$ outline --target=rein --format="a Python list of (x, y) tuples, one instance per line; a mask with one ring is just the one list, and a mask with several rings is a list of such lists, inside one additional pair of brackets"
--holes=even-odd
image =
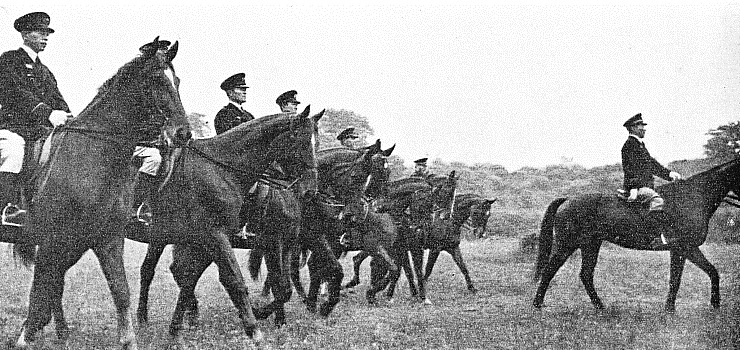
[[(196, 154), (205, 159), (233, 173), (244, 176), (249, 176), (251, 174), (215, 159), (198, 148), (191, 145), (189, 141), (183, 148), (191, 150)], [(299, 178), (293, 178), (291, 182), (287, 183), (281, 180), (271, 177), (267, 173), (263, 173), (258, 176), (258, 181), (263, 183), (271, 187), (281, 190), (286, 190), (292, 188), (299, 180)]]

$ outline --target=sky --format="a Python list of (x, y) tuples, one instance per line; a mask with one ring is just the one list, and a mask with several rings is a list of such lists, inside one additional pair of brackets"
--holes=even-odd
[(138, 53), (138, 47), (156, 37), (181, 43), (174, 65), (181, 82), (180, 91), (185, 110), (212, 116), (228, 101), (218, 85), (231, 74), (245, 72), (248, 88), (246, 108), (257, 117), (279, 112), (274, 99), (285, 90), (298, 90), (297, 100), (317, 111), (326, 108), (350, 110), (367, 118), (376, 133), (367, 139), (380, 138), (384, 145), (397, 144), (394, 153), (409, 162), (422, 156), (449, 162), (501, 164), (511, 171), (526, 166), (541, 167), (568, 161), (588, 167), (620, 163), (620, 149), (628, 134), (621, 124), (639, 111), (648, 125), (645, 142), (652, 155), (662, 163), (703, 157), (708, 130), (740, 119), (740, 3), (609, 2), (598, 5), (586, 2), (546, 3), (413, 2), (401, 5), (383, 1), (365, 4), (279, 2), (269, 4), (217, 1), (211, 3), (134, 1), (41, 3), (10, 2), (0, 3), (0, 51), (16, 49), (23, 41), (12, 25), (15, 18), (32, 11), (46, 11), (51, 17), (50, 27), (55, 29), (41, 58), (57, 77), (60, 89), (74, 114), (82, 110), (93, 98), (99, 86)]

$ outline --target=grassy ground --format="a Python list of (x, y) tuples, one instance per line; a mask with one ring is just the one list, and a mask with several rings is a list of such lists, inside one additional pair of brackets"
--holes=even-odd
[[(295, 297), (287, 306), (288, 326), (275, 330), (270, 319), (260, 323), (267, 336), (261, 347), (269, 349), (737, 349), (740, 342), (740, 246), (709, 244), (703, 249), (722, 274), (722, 308), (714, 311), (709, 305), (709, 281), (704, 273), (691, 264), (686, 268), (675, 314), (664, 314), (662, 307), (667, 290), (668, 254), (638, 252), (615, 248), (603, 249), (596, 273), (596, 286), (607, 307), (600, 312), (593, 309), (578, 278), (580, 258), (573, 256), (557, 275), (545, 300), (545, 307), (538, 311), (530, 307), (535, 286), (530, 280), (534, 256), (519, 253), (517, 239), (506, 238), (464, 242), (462, 250), (479, 292), (473, 295), (466, 290), (463, 278), (449, 257), (443, 253), (428, 286), (433, 306), (424, 306), (409, 300), (405, 277), (401, 279), (395, 301), (391, 304), (381, 299), (380, 306), (368, 306), (364, 299), (368, 272), (367, 265), (363, 270), (363, 282), (355, 293), (347, 293), (329, 319), (322, 319), (308, 313)], [(67, 275), (64, 300), (67, 317), (73, 329), (69, 349), (116, 349), (116, 331), (112, 301), (95, 258), (89, 253)], [(191, 349), (243, 349), (246, 342), (229, 299), (219, 283), (217, 270), (212, 265), (196, 290), (201, 302), (201, 326), (184, 334)], [(24, 318), (32, 273), (24, 269), (15, 269), (10, 255), (0, 252), (0, 291), (0, 331), (5, 342), (15, 336)], [(160, 262), (152, 290), (149, 326), (138, 331), (139, 349), (161, 349), (167, 346), (167, 329), (177, 294), (176, 287), (168, 270), (170, 255), (168, 251)], [(134, 296), (138, 293), (138, 267), (145, 253), (146, 245), (128, 242), (126, 253), (130, 284)], [(46, 327), (40, 348), (57, 348), (53, 327)], [(262, 282), (249, 282), (257, 304), (266, 301), (256, 295)], [(239, 251), (239, 256), (245, 270), (248, 251)], [(350, 275), (350, 259), (344, 258), (345, 272)]]

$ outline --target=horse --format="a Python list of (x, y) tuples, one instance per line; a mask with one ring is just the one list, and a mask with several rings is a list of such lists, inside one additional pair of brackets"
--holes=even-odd
[[(541, 308), (549, 284), (558, 270), (575, 250), (581, 249), (582, 259), (580, 278), (593, 305), (598, 309), (604, 309), (603, 304), (594, 287), (593, 274), (602, 242), (607, 241), (629, 249), (652, 250), (650, 243), (653, 236), (647, 210), (636, 203), (628, 203), (617, 195), (595, 193), (566, 198), (557, 198), (549, 205), (542, 220), (539, 241), (539, 249), (535, 270), (535, 278), (539, 283), (533, 303), (534, 308)], [(669, 291), (665, 304), (665, 311), (675, 313), (675, 303), (686, 259), (692, 262), (709, 276), (711, 283), (711, 305), (715, 308), (720, 307), (719, 275), (716, 269), (706, 258), (699, 247), (707, 237), (709, 221), (723, 199), (731, 191), (737, 193), (740, 188), (740, 159), (735, 159), (682, 180), (662, 185), (656, 189), (665, 200), (665, 211), (671, 219), (671, 228), (680, 241), (667, 247), (670, 252), (670, 270)]]
[(321, 151), (318, 159), (319, 169), (319, 186), (325, 200), (308, 205), (304, 209), (300, 242), (304, 250), (310, 250), (311, 254), (307, 262), (310, 274), (309, 292), (306, 294), (298, 277), (298, 259), (294, 257), (293, 269), (294, 273), (293, 283), (301, 296), (306, 295), (304, 301), (309, 311), (316, 312), (319, 286), (326, 281), (328, 285), (328, 299), (317, 309), (321, 316), (328, 316), (339, 301), (339, 293), (343, 276), (342, 268), (337, 259), (343, 251), (339, 238), (350, 229), (363, 238), (355, 243), (365, 248), (378, 258), (376, 264), (382, 264), (386, 266), (384, 274), (377, 274), (372, 286), (365, 295), (369, 303), (375, 304), (375, 294), (386, 286), (391, 275), (398, 270), (394, 261), (388, 251), (396, 237), (395, 225), (389, 215), (374, 212), (370, 210), (366, 196), (376, 195), (376, 191), (383, 188), (383, 183), (388, 179), (387, 159), (395, 147), (381, 151), (379, 140), (374, 146), (357, 150), (345, 149), (330, 149)]
[[(270, 187), (264, 200), (266, 204), (259, 218), (244, 218), (243, 211), (241, 225), (244, 220), (257, 221), (260, 231), (256, 241), (247, 241), (236, 238), (235, 231), (228, 231), (232, 247), (249, 249), (262, 246), (269, 252), (276, 252), (270, 256), (276, 258), (268, 260), (268, 270), (277, 272), (277, 276), (288, 276), (289, 248), (295, 244), (300, 224), (300, 213), (301, 209), (299, 199), (301, 191), (294, 188), (295, 182), (285, 188)], [(149, 291), (155, 272), (155, 268), (166, 246), (172, 242), (159, 240), (146, 230), (143, 234), (140, 227), (133, 227), (128, 238), (149, 244), (146, 256), (140, 269), (141, 284), (137, 314), (140, 325), (148, 323), (148, 309)], [(276, 313), (275, 324), (279, 326), (285, 323), (283, 304), (290, 299), (290, 288), (281, 288), (281, 293), (273, 303), (260, 310), (254, 310), (257, 319), (266, 318), (272, 313)], [(196, 324), (198, 315), (197, 300), (193, 299), (186, 313), (189, 323)], [(243, 171), (238, 167), (221, 163), (211, 154), (206, 157), (224, 166), (224, 168), (239, 175), (243, 175)], [(239, 138), (241, 134), (259, 127), (252, 124), (241, 129), (242, 133), (231, 138), (233, 143), (247, 142), (248, 140)], [(251, 186), (248, 180), (237, 184), (242, 187), (239, 193), (246, 194), (245, 186)], [(184, 167), (201, 167), (199, 162), (190, 160)], [(315, 125), (323, 115), (323, 111), (312, 118)], [(297, 117), (305, 119), (309, 111), (307, 108), (302, 116)], [(282, 139), (275, 138), (273, 143), (279, 143)], [(245, 205), (256, 205), (249, 200)], [(227, 193), (235, 189), (220, 190)], [(271, 116), (260, 120), (265, 120), (276, 117)], [(238, 160), (238, 162), (245, 162), (248, 160)], [(217, 150), (212, 153), (223, 152)]]
[[(243, 225), (240, 213), (244, 207), (246, 194), (271, 163), (276, 162), (288, 176), (296, 179), (294, 191), (299, 195), (312, 196), (316, 189), (316, 159), (315, 155), (317, 124), (324, 112), (308, 118), (310, 109), (308, 106), (301, 114), (283, 113), (259, 118), (242, 124), (212, 138), (191, 141), (182, 151), (170, 180), (161, 188), (152, 205), (154, 221), (149, 234), (149, 242), (158, 245), (174, 244), (171, 271), (180, 291), (169, 330), (175, 344), (182, 344), (183, 319), (187, 313), (197, 313), (197, 302), (194, 291), (200, 276), (211, 263), (217, 263), (221, 282), (236, 308), (246, 335), (258, 342), (262, 339), (262, 332), (257, 328), (255, 315), (267, 312), (252, 309), (244, 279), (231, 246), (230, 235), (236, 234)], [(278, 265), (287, 265), (290, 244), (295, 238), (297, 230), (276, 225), (274, 243), (282, 255)], [(290, 297), (289, 283), (288, 289), (280, 300), (276, 300), (279, 309)], [(288, 267), (276, 266), (274, 273), (284, 274)], [(292, 208), (292, 204), (275, 209)]]
[[(417, 297), (425, 304), (432, 304), (426, 295), (425, 281), (422, 276), (422, 270), (426, 238), (425, 229), (438, 214), (454, 206), (454, 200), (457, 183), (454, 169), (448, 176), (431, 174), (425, 178), (410, 177), (389, 182), (384, 196), (379, 199), (377, 205), (378, 211), (388, 213), (393, 217), (399, 234), (393, 246), (393, 253), (396, 261), (400, 263), (405, 273), (412, 296)], [(368, 255), (362, 251), (353, 258), (353, 265), (354, 275), (352, 280), (346, 284), (344, 288), (352, 288), (359, 284), (359, 270), (362, 262)], [(391, 301), (400, 274), (394, 274), (390, 280), (385, 296)], [(407, 252), (412, 253), (410, 262)], [(414, 282), (418, 281), (418, 290)]]
[(62, 309), (62, 298), (65, 272), (75, 264), (87, 250), (92, 249), (98, 259), (109, 286), (117, 312), (118, 342), (124, 349), (136, 349), (137, 345), (130, 314), (130, 299), (123, 258), (124, 236), (123, 228), (130, 205), (126, 190), (132, 182), (128, 168), (135, 145), (147, 134), (160, 133), (169, 145), (176, 146), (189, 137), (189, 128), (186, 115), (180, 99), (172, 61), (177, 53), (178, 42), (167, 51), (144, 54), (128, 62), (100, 87), (96, 96), (80, 114), (54, 133), (49, 160), (39, 170), (27, 221), (23, 229), (23, 236), (13, 246), (14, 253), (25, 265), (36, 264), (30, 293), (28, 315), (22, 326), (16, 344), (16, 348), (27, 348), (37, 334), (54, 316), (58, 338), (66, 343), (70, 334)]
[(472, 193), (460, 194), (455, 196), (453, 211), (451, 217), (444, 220), (438, 220), (432, 223), (431, 227), (426, 240), (425, 248), (430, 250), (425, 266), (425, 270), (423, 279), (427, 281), (433, 269), (440, 252), (444, 251), (450, 254), (463, 275), (469, 292), (477, 292), (462, 256), (461, 251), (459, 246), (461, 241), (461, 228), (466, 221), (470, 219), (472, 227), (476, 228), (485, 226), (490, 214), (490, 207), (498, 199), (488, 199)]

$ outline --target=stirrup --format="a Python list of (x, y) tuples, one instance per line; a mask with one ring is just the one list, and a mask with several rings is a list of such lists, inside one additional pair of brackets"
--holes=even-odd
[(144, 202), (145, 203), (141, 203), (137, 209), (136, 214), (136, 218), (138, 222), (142, 223), (147, 226), (151, 225), (153, 221), (153, 215), (151, 210), (149, 206)]
[(349, 237), (346, 237), (349, 235), (345, 232), (340, 236), (339, 243), (343, 246), (348, 247), (350, 244)]
[(27, 214), (27, 210), (22, 209), (16, 205), (9, 203), (3, 208), (0, 218), (0, 224), (7, 226), (22, 227), (25, 225), (25, 218)]
[(257, 236), (256, 233), (252, 232), (254, 230), (247, 230), (247, 228), (248, 224), (246, 224), (242, 226), (242, 228), (237, 235), (238, 238), (244, 239), (248, 239), (248, 237), (255, 237)]

